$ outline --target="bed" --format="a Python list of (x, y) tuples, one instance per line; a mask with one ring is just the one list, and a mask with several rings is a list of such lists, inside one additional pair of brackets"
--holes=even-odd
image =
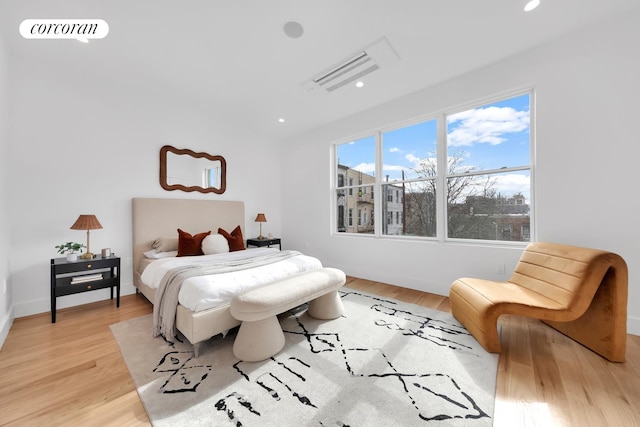
[[(177, 235), (177, 228), (193, 233), (198, 233), (210, 230), (215, 234), (219, 228), (231, 231), (238, 226), (242, 228), (245, 223), (244, 203), (240, 201), (219, 201), (184, 199), (146, 198), (132, 198), (133, 277), (135, 288), (155, 305), (157, 289), (149, 280), (149, 271), (162, 269), (156, 266), (162, 263), (169, 265), (175, 262), (181, 261), (180, 257), (174, 260), (165, 258), (154, 260), (147, 258), (145, 254), (159, 237)], [(194, 347), (194, 351), (197, 357), (200, 343), (218, 334), (224, 333), (242, 323), (231, 316), (229, 306), (230, 300), (210, 308), (201, 309), (187, 303), (178, 303), (175, 316), (175, 326)], [(276, 249), (256, 248), (241, 252), (248, 253), (263, 254), (271, 251), (280, 252)], [(311, 257), (305, 257), (313, 260), (307, 269), (322, 268), (320, 261)], [(228, 256), (235, 256), (239, 252), (230, 252)], [(145, 268), (149, 269), (146, 274), (142, 273)]]

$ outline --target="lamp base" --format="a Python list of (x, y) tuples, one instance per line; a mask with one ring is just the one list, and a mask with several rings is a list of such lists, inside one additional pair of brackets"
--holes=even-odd
[(80, 259), (92, 259), (96, 256), (95, 255), (89, 252), (86, 253), (79, 256)]
[(264, 240), (267, 238), (264, 236), (260, 235), (255, 239), (260, 240)]

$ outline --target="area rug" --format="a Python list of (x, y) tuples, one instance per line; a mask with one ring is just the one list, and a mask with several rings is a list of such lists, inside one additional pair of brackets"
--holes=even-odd
[(341, 295), (346, 310), (342, 317), (328, 321), (315, 320), (306, 314), (306, 305), (279, 316), (286, 338), (284, 350), (268, 360), (251, 363), (239, 361), (231, 352), (236, 329), (225, 335), (212, 338), (201, 346), (199, 357), (195, 358), (190, 345), (179, 340), (171, 344), (160, 338), (152, 338), (152, 319), (149, 315), (112, 325), (112, 329), (151, 422), (157, 426), (492, 426), (498, 356), (486, 352), (450, 314), (343, 288)]

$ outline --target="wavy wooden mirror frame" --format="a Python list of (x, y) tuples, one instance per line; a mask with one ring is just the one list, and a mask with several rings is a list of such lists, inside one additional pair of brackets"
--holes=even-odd
[[(169, 145), (164, 145), (160, 151), (160, 175), (159, 179), (161, 187), (168, 191), (179, 190), (187, 192), (213, 193), (220, 194), (224, 193), (226, 189), (226, 161), (223, 156), (209, 154), (204, 152), (195, 152), (189, 149), (179, 149)], [(169, 152), (178, 155), (186, 155), (198, 159), (203, 158), (212, 161), (220, 161), (220, 187), (210, 187), (206, 188), (199, 186), (187, 186), (180, 184), (168, 184), (167, 177), (167, 156)]]

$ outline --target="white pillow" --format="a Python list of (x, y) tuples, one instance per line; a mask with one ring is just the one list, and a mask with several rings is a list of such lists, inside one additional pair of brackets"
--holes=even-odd
[(158, 253), (163, 252), (178, 251), (179, 241), (178, 236), (166, 236), (164, 237), (159, 237), (152, 242), (151, 247), (157, 251)]
[(155, 249), (154, 249), (144, 252), (145, 257), (151, 259), (158, 259), (172, 257), (176, 257), (178, 252), (179, 251), (164, 251), (160, 252)]
[(205, 237), (202, 242), (201, 247), (204, 255), (209, 255), (214, 254), (225, 253), (229, 252), (229, 245), (227, 239), (223, 235), (219, 234), (212, 234)]

